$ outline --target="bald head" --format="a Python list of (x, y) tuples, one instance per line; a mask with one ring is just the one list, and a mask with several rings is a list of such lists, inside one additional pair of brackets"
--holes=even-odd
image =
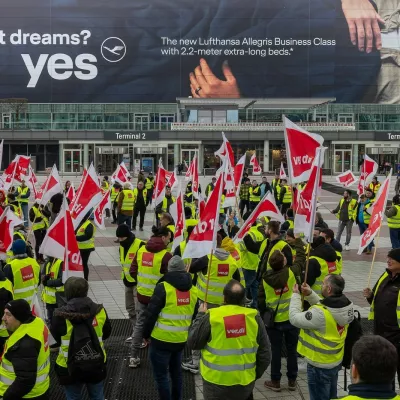
[(226, 285), (223, 291), (224, 299), (225, 304), (229, 305), (233, 305), (244, 306), (245, 296), (245, 290), (243, 286), (237, 281), (233, 279), (226, 284)]

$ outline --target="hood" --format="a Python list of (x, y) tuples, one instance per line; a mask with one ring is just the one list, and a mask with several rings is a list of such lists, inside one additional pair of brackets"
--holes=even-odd
[(330, 311), (338, 325), (343, 326), (350, 324), (354, 318), (354, 308), (353, 303), (343, 294), (339, 296), (333, 296), (325, 298), (320, 302)]
[(221, 248), (216, 248), (216, 249), (213, 254), (218, 260), (223, 261), (227, 260), (230, 255), (231, 254), (227, 251)]
[(150, 252), (155, 253), (159, 252), (167, 248), (166, 247), (166, 246), (162, 240), (162, 238), (160, 237), (152, 236), (149, 240), (146, 245), (146, 250)]
[(330, 244), (334, 249), (336, 251), (342, 252), (343, 250), (343, 248), (340, 242), (339, 242), (335, 239), (333, 239)]
[(68, 301), (66, 305), (62, 307), (55, 310), (54, 316), (58, 316), (69, 320), (77, 322), (89, 319), (94, 317), (103, 307), (103, 305), (94, 303), (88, 296), (83, 298), (75, 298)]
[(160, 282), (166, 282), (170, 284), (180, 291), (187, 291), (191, 289), (192, 287), (192, 278), (190, 274), (186, 272), (182, 271), (175, 271), (173, 272), (169, 272), (164, 275), (159, 281)]
[(278, 271), (270, 270), (267, 271), (263, 278), (266, 283), (270, 286), (275, 289), (281, 289), (287, 284), (289, 277), (289, 267), (285, 266), (283, 269)]
[(125, 239), (124, 241), (120, 242), (119, 243), (120, 246), (126, 250), (129, 249), (133, 242), (134, 242), (135, 238), (134, 234), (130, 233), (130, 236)]
[(320, 245), (311, 252), (311, 256), (313, 256), (321, 258), (328, 262), (334, 262), (337, 260), (337, 256), (335, 250), (330, 244), (326, 243)]

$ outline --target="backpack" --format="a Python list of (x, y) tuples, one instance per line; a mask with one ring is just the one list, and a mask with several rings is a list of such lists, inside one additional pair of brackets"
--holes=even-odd
[(362, 337), (363, 333), (361, 323), (361, 317), (359, 311), (354, 310), (354, 319), (349, 325), (344, 347), (344, 355), (342, 365), (345, 369), (350, 369), (351, 362), (352, 358), (352, 349), (355, 343)]
[(101, 347), (96, 333), (92, 325), (93, 318), (73, 325), (68, 353), (68, 363), (67, 363), (69, 375), (80, 382), (85, 382), (89, 383), (98, 380), (99, 372), (105, 369), (104, 354)]

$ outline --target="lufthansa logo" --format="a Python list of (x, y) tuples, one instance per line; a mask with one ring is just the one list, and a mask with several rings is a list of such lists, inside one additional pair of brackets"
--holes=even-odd
[(126, 46), (122, 39), (115, 37), (110, 37), (103, 41), (101, 48), (101, 54), (104, 59), (109, 62), (113, 63), (121, 61), (125, 57), (126, 53)]

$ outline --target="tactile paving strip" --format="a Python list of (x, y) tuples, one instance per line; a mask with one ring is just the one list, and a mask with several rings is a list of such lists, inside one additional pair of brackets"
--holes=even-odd
[[(125, 342), (126, 338), (131, 335), (132, 331), (130, 320), (125, 319), (123, 320), (111, 320), (112, 326), (112, 336), (105, 343), (107, 354), (107, 376), (105, 382), (105, 400), (155, 400), (159, 398), (157, 393), (151, 368), (151, 364), (147, 354), (148, 349), (141, 350), (141, 364), (139, 368), (131, 370), (128, 366), (130, 350), (130, 344)], [(54, 371), (54, 366), (56, 358), (56, 354), (52, 354), (51, 361), (52, 361), (50, 395), (50, 400), (65, 400), (64, 390), (58, 383), (57, 377)], [(182, 371), (183, 385), (183, 400), (196, 400), (194, 375), (188, 372)], [(82, 400), (89, 400), (86, 391)]]

